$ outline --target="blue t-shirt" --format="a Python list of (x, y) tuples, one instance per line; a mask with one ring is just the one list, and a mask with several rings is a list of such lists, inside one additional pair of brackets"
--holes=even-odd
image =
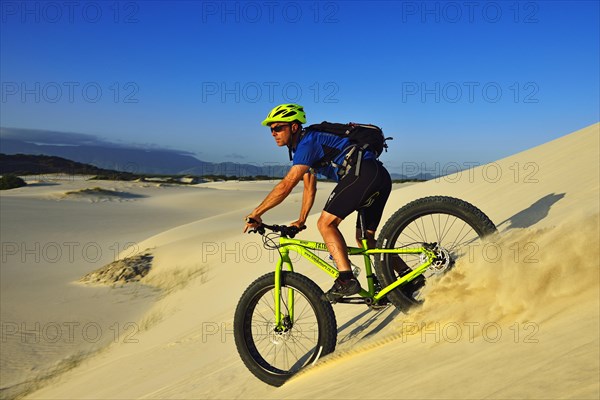
[[(329, 164), (324, 167), (320, 167), (316, 168), (316, 164), (323, 159), (344, 150), (332, 161), (336, 164), (340, 165), (342, 164), (351, 144), (348, 138), (325, 132), (310, 131), (305, 134), (295, 148), (292, 161), (293, 165), (306, 165), (311, 167), (315, 167), (317, 173), (339, 182), (338, 169)], [(374, 154), (368, 150), (363, 153), (363, 159), (375, 159)]]

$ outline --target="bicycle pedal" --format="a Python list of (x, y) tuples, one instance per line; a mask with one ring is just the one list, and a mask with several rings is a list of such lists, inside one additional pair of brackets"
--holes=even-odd
[(367, 304), (367, 300), (365, 298), (361, 297), (343, 297), (337, 300), (338, 303), (351, 304)]
[(389, 307), (390, 305), (390, 303), (386, 303), (382, 304), (373, 304), (369, 305), (369, 309), (370, 308), (377, 311), (385, 309)]

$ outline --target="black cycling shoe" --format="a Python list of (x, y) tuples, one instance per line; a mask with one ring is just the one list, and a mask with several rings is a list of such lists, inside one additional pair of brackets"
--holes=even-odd
[(409, 298), (413, 298), (413, 297), (416, 291), (417, 293), (421, 288), (425, 286), (426, 280), (424, 276), (423, 275), (419, 275), (411, 281), (401, 286), (400, 290)]
[(325, 299), (331, 302), (335, 302), (339, 300), (344, 297), (350, 296), (358, 293), (361, 291), (361, 287), (359, 281), (353, 278), (349, 280), (340, 280), (339, 278), (334, 281), (334, 285), (329, 291), (324, 294)]

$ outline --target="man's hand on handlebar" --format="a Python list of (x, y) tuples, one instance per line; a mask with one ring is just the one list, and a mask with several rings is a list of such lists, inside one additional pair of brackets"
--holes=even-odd
[(243, 233), (246, 233), (249, 229), (252, 230), (257, 230), (255, 229), (262, 225), (262, 219), (258, 216), (248, 215), (245, 219), (246, 224), (244, 228)]
[(288, 237), (293, 238), (297, 233), (306, 228), (305, 224), (299, 227), (293, 222), (291, 226), (279, 225), (268, 225), (263, 223), (259, 217), (246, 216), (246, 225), (243, 232), (264, 234), (266, 229), (276, 232), (280, 233), (284, 236)]
[(295, 225), (292, 225), (288, 226), (280, 226), (281, 230), (280, 231), (282, 234), (291, 238), (294, 238), (296, 234), (305, 229), (307, 227), (304, 225), (300, 226), (300, 227)]
[(291, 223), (290, 223), (289, 227), (296, 227), (300, 231), (306, 228), (304, 221), (298, 220)]

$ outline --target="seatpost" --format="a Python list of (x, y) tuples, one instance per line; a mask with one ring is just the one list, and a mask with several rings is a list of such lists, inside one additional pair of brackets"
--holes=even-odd
[(363, 210), (362, 208), (358, 210), (359, 218), (359, 224), (361, 233), (361, 237), (360, 238), (364, 248), (366, 249), (366, 247), (365, 242), (367, 238), (364, 220), (364, 208)]

